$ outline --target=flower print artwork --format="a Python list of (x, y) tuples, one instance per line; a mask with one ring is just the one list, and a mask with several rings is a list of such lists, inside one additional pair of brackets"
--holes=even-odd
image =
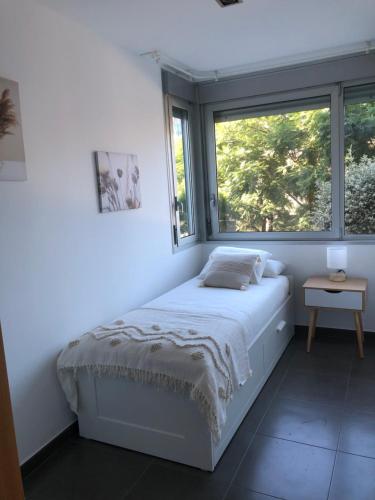
[(105, 152), (104, 152), (96, 152), (96, 162), (98, 183), (100, 207), (100, 212), (109, 212), (139, 208), (141, 207), (140, 184), (140, 178), (137, 155)]

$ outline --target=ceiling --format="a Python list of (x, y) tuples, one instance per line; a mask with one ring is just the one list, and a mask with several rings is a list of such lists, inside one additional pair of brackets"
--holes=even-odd
[(306, 60), (332, 56), (355, 51), (367, 41), (375, 39), (375, 0), (243, 0), (242, 4), (224, 8), (219, 7), (216, 0), (39, 0), (59, 11), (78, 20), (116, 45), (137, 54), (157, 50), (166, 58), (173, 61), (182, 68), (188, 68), (199, 73), (245, 66), (257, 68), (294, 63)]

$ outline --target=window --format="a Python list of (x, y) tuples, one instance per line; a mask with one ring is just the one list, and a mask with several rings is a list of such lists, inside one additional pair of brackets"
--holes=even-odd
[(345, 194), (344, 198), (345, 212), (345, 234), (350, 235), (375, 235), (375, 83), (347, 88), (344, 93), (344, 152), (345, 174)]
[(171, 171), (170, 180), (172, 197), (171, 202), (171, 210), (172, 214), (174, 245), (181, 246), (196, 240), (194, 201), (194, 184), (192, 164), (191, 129), (192, 109), (189, 104), (169, 97), (168, 102), (169, 129), (171, 160)]
[(245, 85), (228, 86), (222, 95), (216, 87), (199, 96), (205, 103), (200, 106), (204, 136), (201, 144), (197, 141), (197, 152), (202, 145), (204, 152), (202, 172), (198, 171), (198, 188), (204, 190), (205, 200), (199, 200), (202, 208), (201, 220), (196, 220), (194, 165), (192, 151), (192, 131), (193, 108), (186, 101), (167, 96), (167, 103), (170, 158), (171, 210), (175, 246), (179, 247), (197, 240), (197, 228), (206, 224), (208, 238), (215, 240), (336, 240), (375, 240), (375, 83), (373, 79), (350, 81), (323, 86), (244, 98), (236, 97), (247, 91)]
[(209, 164), (214, 166), (210, 171), (211, 213), (212, 232), (215, 238), (241, 237), (241, 233), (250, 238), (273, 238), (276, 232), (281, 238), (304, 238), (309, 235), (327, 238), (337, 236), (337, 205), (333, 206), (332, 193), (337, 180), (336, 166), (338, 155), (331, 142), (332, 116), (331, 109), (332, 91), (325, 95), (318, 95), (305, 98), (244, 107), (233, 109), (212, 109), (210, 114), (213, 133)]

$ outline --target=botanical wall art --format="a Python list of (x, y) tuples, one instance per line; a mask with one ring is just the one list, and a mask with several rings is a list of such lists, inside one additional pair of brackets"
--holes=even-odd
[(19, 91), (17, 82), (5, 79), (0, 77), (0, 181), (18, 181), (26, 179), (26, 171), (20, 109)]
[(137, 155), (105, 152), (98, 151), (96, 154), (96, 163), (98, 184), (100, 208), (100, 212), (109, 212), (140, 208), (141, 203), (139, 171)]

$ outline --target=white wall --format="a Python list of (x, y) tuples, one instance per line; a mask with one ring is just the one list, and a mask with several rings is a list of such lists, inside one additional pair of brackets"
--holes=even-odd
[[(308, 325), (308, 315), (303, 303), (303, 292), (301, 286), (310, 275), (321, 275), (328, 274), (326, 267), (326, 249), (329, 244), (298, 242), (294, 243), (278, 242), (223, 242), (222, 245), (238, 246), (263, 249), (272, 253), (274, 259), (279, 259), (287, 264), (287, 273), (292, 274), (295, 278), (296, 310), (296, 325)], [(364, 315), (364, 328), (368, 331), (375, 331), (375, 290), (373, 286), (375, 282), (375, 245), (369, 244), (348, 244), (348, 267), (347, 272), (348, 276), (352, 276), (368, 278), (369, 282), (369, 289), (367, 309)], [(332, 311), (321, 313), (318, 319), (318, 325), (332, 328), (349, 329), (354, 329), (354, 322), (352, 313), (343, 311), (339, 313)], [(203, 251), (203, 264), (217, 243), (205, 243)]]
[[(92, 327), (140, 304), (192, 276), (198, 269), (201, 259), (200, 245), (173, 255), (171, 249), (160, 71), (155, 64), (121, 53), (80, 26), (43, 6), (24, 0), (0, 0), (0, 76), (19, 81), (28, 181), (18, 183), (0, 182), (0, 317), (2, 321), (20, 459), (24, 461), (72, 422), (73, 416), (68, 410), (55, 375), (55, 362), (58, 352), (68, 341)], [(142, 209), (112, 214), (99, 214), (92, 152), (97, 149), (138, 154), (141, 174)]]

